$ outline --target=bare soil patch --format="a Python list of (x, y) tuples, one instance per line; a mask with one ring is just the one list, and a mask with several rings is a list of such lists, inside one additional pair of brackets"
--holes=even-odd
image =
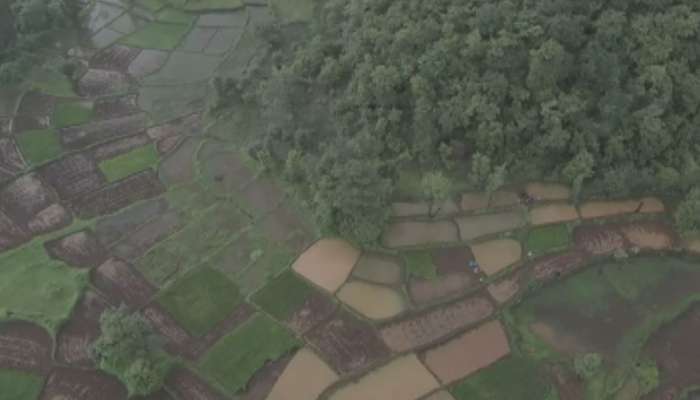
[(665, 212), (665, 207), (662, 201), (656, 198), (650, 197), (639, 199), (624, 200), (616, 201), (593, 201), (585, 203), (581, 206), (580, 211), (582, 218), (587, 219), (608, 217), (622, 214), (633, 213), (660, 213)]
[(0, 209), (0, 252), (13, 248), (22, 244), (30, 239), (30, 235), (26, 232), (18, 225), (13, 221), (4, 213)]
[(552, 201), (561, 200), (568, 200), (571, 196), (571, 191), (569, 187), (565, 185), (552, 183), (546, 183), (534, 182), (526, 185), (525, 191), (528, 195), (536, 200)]
[(305, 250), (313, 241), (313, 235), (311, 229), (299, 215), (295, 211), (283, 204), (273, 211), (265, 216), (261, 223), (262, 229), (266, 237), (279, 242), (286, 243), (295, 253), (299, 253)]
[(257, 177), (256, 179), (245, 186), (240, 194), (240, 196), (245, 203), (245, 206), (254, 214), (259, 215), (263, 215), (270, 212), (275, 209), (283, 203), (285, 197), (284, 192), (280, 189), (272, 182), (266, 178)]
[(111, 258), (97, 268), (94, 272), (92, 279), (94, 285), (104, 293), (111, 303), (116, 304), (124, 303), (129, 306), (135, 308), (139, 308), (147, 304), (156, 291), (154, 287), (130, 265), (123, 261), (115, 258)]
[(147, 119), (146, 114), (140, 113), (106, 120), (94, 121), (83, 125), (64, 128), (59, 130), (61, 141), (64, 146), (69, 149), (78, 149), (97, 144), (104, 141), (121, 137), (132, 136), (145, 130)]
[[(194, 136), (200, 134), (202, 129), (201, 122), (201, 114), (197, 113), (195, 113), (179, 118), (164, 124), (149, 128), (147, 131), (149, 137), (156, 141), (175, 136)], [(217, 152), (221, 150), (218, 145), (209, 149), (209, 151)], [(209, 142), (209, 146), (214, 143)]]
[(203, 174), (213, 181), (213, 189), (223, 193), (229, 193), (232, 191), (237, 191), (254, 180), (255, 176), (253, 172), (242, 162), (240, 155), (235, 152), (229, 151), (220, 151), (220, 146), (217, 142), (209, 141), (202, 146), (198, 156), (201, 166)]
[(440, 275), (445, 275), (455, 273), (461, 273), (467, 271), (467, 265), (469, 261), (474, 259), (471, 249), (467, 246), (461, 246), (459, 247), (452, 247), (435, 249), (431, 252), (433, 261)]
[(161, 306), (156, 301), (143, 308), (142, 313), (156, 332), (158, 332), (165, 340), (165, 349), (171, 353), (191, 360), (196, 359), (197, 353), (193, 342), (194, 338), (190, 336), (184, 328), (180, 326), (176, 320)]
[(612, 225), (584, 225), (577, 227), (574, 231), (574, 242), (576, 248), (592, 255), (602, 255), (611, 254), (615, 251), (625, 246), (625, 240), (618, 226)]
[(448, 342), (425, 353), (424, 358), (428, 367), (440, 380), (444, 384), (452, 383), (492, 364), (510, 354), (510, 346), (504, 329), (499, 321), (491, 321)]
[(130, 176), (109, 186), (95, 192), (82, 196), (75, 201), (74, 208), (76, 212), (81, 218), (86, 219), (115, 212), (135, 202), (148, 199), (157, 196), (165, 191), (165, 187), (158, 179), (153, 171), (148, 170)]
[(51, 366), (52, 360), (52, 340), (49, 334), (43, 328), (31, 323), (20, 321), (0, 323), (0, 368), (15, 369), (43, 374), (47, 373)]
[(94, 117), (97, 119), (111, 119), (119, 117), (122, 117), (140, 112), (138, 107), (137, 96), (135, 95), (127, 95), (123, 96), (103, 98), (98, 99), (94, 102), (93, 109)]
[(30, 91), (25, 94), (20, 103), (17, 113), (19, 115), (23, 115), (43, 117), (53, 114), (54, 108), (56, 104), (56, 99), (52, 96), (44, 94), (40, 92)]
[(140, 226), (151, 219), (157, 217), (167, 211), (169, 207), (168, 203), (166, 199), (161, 198), (148, 201), (135, 205), (113, 215), (107, 216), (101, 219), (96, 223), (95, 230), (99, 241), (104, 247), (108, 247), (113, 243), (133, 232)]
[(143, 256), (148, 250), (177, 230), (182, 225), (178, 214), (175, 209), (156, 216), (142, 225), (136, 230), (132, 232), (120, 242), (112, 248), (112, 253), (116, 256), (131, 261)]
[(293, 331), (299, 335), (303, 335), (315, 327), (322, 322), (328, 320), (335, 312), (338, 305), (327, 296), (315, 291), (304, 302), (301, 308), (294, 312), (288, 319), (287, 324)]
[(461, 204), (462, 211), (476, 211), (491, 208), (500, 208), (514, 206), (519, 203), (519, 199), (516, 193), (506, 191), (497, 191), (492, 194), (490, 200), (485, 193), (466, 193), (462, 195)]
[(482, 270), (489, 276), (496, 274), (513, 264), (519, 261), (522, 255), (522, 247), (520, 243), (512, 239), (499, 239), (473, 245), (471, 248), (475, 258)]
[(383, 236), (383, 241), (386, 246), (391, 247), (405, 247), (444, 243), (450, 243), (459, 241), (457, 228), (452, 221), (435, 221), (431, 222), (396, 222), (391, 224), (385, 232)]
[(23, 171), (26, 166), (14, 140), (10, 137), (0, 137), (0, 183), (2, 183), (10, 180)]
[(574, 221), (579, 218), (578, 212), (574, 206), (567, 204), (551, 204), (534, 208), (530, 210), (530, 220), (532, 224), (536, 226), (563, 222)]
[(377, 285), (360, 281), (353, 281), (345, 284), (338, 292), (337, 297), (347, 305), (359, 313), (370, 319), (379, 320), (393, 317), (404, 311), (406, 307), (403, 298), (400, 293), (393, 289), (381, 285)]
[(41, 395), (40, 400), (55, 400), (59, 399), (74, 400), (124, 400), (127, 396), (127, 391), (123, 384), (116, 378), (100, 371), (92, 370), (87, 370), (58, 367), (52, 371)]
[(141, 49), (132, 48), (120, 45), (115, 45), (99, 52), (94, 56), (93, 56), (89, 63), (90, 68), (98, 69), (113, 70), (125, 72), (133, 60), (141, 54)]
[(200, 141), (192, 138), (189, 138), (179, 145), (178, 148), (162, 161), (159, 167), (159, 178), (167, 185), (173, 185), (190, 181), (194, 178), (195, 173), (194, 169), (195, 153), (198, 148)]
[(27, 223), (28, 230), (35, 235), (47, 233), (56, 230), (69, 226), (73, 219), (73, 215), (60, 204), (53, 204), (39, 212), (31, 219)]
[(381, 335), (386, 344), (395, 352), (403, 352), (424, 347), (479, 321), (488, 318), (494, 311), (493, 305), (484, 297), (479, 295), (431, 310), (420, 315), (389, 324), (381, 329)]
[(343, 387), (330, 396), (330, 400), (354, 400), (358, 399), (369, 400), (384, 400), (388, 399), (403, 400), (416, 399), (438, 388), (439, 384), (413, 353), (396, 359), (384, 366)]
[(68, 201), (78, 196), (97, 190), (106, 184), (106, 179), (100, 171), (96, 162), (91, 156), (85, 153), (79, 153), (70, 155), (41, 167), (39, 171), (40, 176), (48, 182), (58, 194), (61, 199)]
[(351, 272), (360, 255), (360, 251), (344, 240), (338, 239), (321, 239), (314, 244), (297, 259), (292, 266), (295, 271), (316, 285), (332, 293), (333, 293), (344, 283)]
[(104, 161), (126, 153), (132, 150), (150, 143), (150, 139), (145, 133), (141, 133), (134, 135), (116, 139), (98, 145), (93, 148), (93, 155), (97, 161)]
[(305, 348), (298, 351), (289, 363), (273, 387), (267, 398), (269, 400), (286, 400), (290, 399), (301, 400), (316, 400), (324, 390), (338, 380), (338, 375), (322, 360), (311, 350)]
[(88, 351), (90, 344), (94, 342), (99, 336), (100, 332), (99, 319), (103, 311), (110, 306), (103, 297), (92, 291), (88, 291), (83, 296), (75, 308), (71, 317), (68, 321), (61, 329), (57, 338), (57, 351), (56, 356), (58, 361), (72, 366), (85, 367), (94, 367), (94, 363), (91, 358)]
[(515, 296), (518, 292), (520, 288), (519, 282), (517, 277), (509, 277), (497, 282), (493, 283), (488, 286), (487, 289), (489, 293), (499, 304), (503, 304), (507, 302)]
[(660, 371), (661, 384), (656, 390), (644, 397), (645, 400), (668, 399), (674, 399), (685, 388), (700, 382), (700, 348), (695, 344), (700, 333), (700, 308), (696, 307), (672, 323), (664, 327), (655, 334), (647, 344), (647, 351), (655, 360)]
[(181, 367), (173, 370), (166, 379), (166, 386), (170, 389), (180, 398), (190, 400), (226, 400), (226, 398), (215, 390), (201, 378), (191, 371)]
[(131, 83), (127, 75), (118, 71), (98, 69), (89, 69), (78, 82), (77, 87), (77, 91), (81, 96), (90, 97), (95, 97), (116, 94), (121, 94), (127, 91)]
[(32, 173), (23, 176), (15, 180), (0, 191), (0, 205), (14, 220), (26, 222), (40, 212), (56, 202), (57, 198), (51, 189), (41, 181), (37, 175)]
[(517, 212), (506, 212), (508, 213), (491, 214), (457, 218), (456, 221), (458, 225), (461, 238), (466, 241), (475, 239), (480, 237), (494, 234), (513, 230), (524, 226), (525, 222), (521, 214)]
[(660, 222), (637, 222), (621, 226), (622, 233), (631, 245), (643, 249), (658, 250), (668, 250), (672, 248), (674, 244), (676, 236), (674, 229), (666, 223)]
[(161, 156), (165, 156), (175, 150), (185, 139), (181, 136), (170, 136), (172, 137), (167, 137), (160, 140), (156, 143), (156, 148), (158, 152)]
[(376, 283), (390, 285), (398, 284), (401, 280), (401, 267), (398, 260), (394, 257), (370, 253), (363, 253), (352, 273), (354, 277)]
[(21, 135), (21, 133), (26, 131), (44, 129), (48, 128), (51, 124), (51, 117), (47, 115), (45, 116), (37, 116), (19, 115), (14, 118), (12, 126), (13, 130), (16, 135)]
[(567, 275), (585, 265), (587, 258), (585, 252), (578, 250), (573, 250), (571, 251), (554, 255), (546, 256), (536, 260), (533, 266), (533, 272), (534, 278), (540, 281), (547, 281)]
[(472, 274), (465, 272), (453, 272), (455, 273), (440, 274), (437, 278), (428, 280), (422, 279), (411, 279), (408, 288), (409, 294), (413, 302), (419, 305), (425, 305), (453, 298), (463, 293), (470, 288), (478, 285), (478, 281)]
[(360, 371), (389, 356), (389, 351), (371, 325), (356, 318), (346, 312), (340, 312), (333, 318), (315, 328), (306, 335), (307, 342), (319, 351), (323, 358), (340, 374), (346, 374)]
[(44, 243), (47, 252), (52, 258), (60, 260), (69, 265), (82, 268), (88, 268), (95, 267), (101, 264), (106, 258), (105, 251), (99, 243), (91, 230), (86, 230), (73, 233), (58, 239)]

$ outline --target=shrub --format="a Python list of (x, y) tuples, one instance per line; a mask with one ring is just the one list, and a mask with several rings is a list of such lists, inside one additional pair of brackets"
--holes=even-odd
[(601, 355), (597, 353), (585, 353), (587, 354), (577, 355), (574, 360), (574, 369), (577, 374), (582, 378), (588, 380), (592, 378), (598, 371), (602, 365), (603, 359)]

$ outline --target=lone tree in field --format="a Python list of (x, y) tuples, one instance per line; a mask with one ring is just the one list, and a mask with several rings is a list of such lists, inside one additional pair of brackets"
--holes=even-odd
[(678, 207), (674, 215), (676, 227), (684, 236), (697, 235), (700, 231), (700, 188), (694, 188), (689, 193), (684, 200)]
[(450, 179), (445, 176), (442, 172), (429, 172), (424, 175), (421, 181), (421, 188), (424, 196), (429, 202), (429, 215), (431, 218), (438, 214), (446, 201), (449, 199), (452, 191), (452, 183)]
[(131, 396), (143, 396), (153, 393), (162, 387), (169, 368), (169, 361), (161, 348), (157, 337), (140, 314), (129, 312), (125, 306), (104, 311), (100, 318), (101, 335), (91, 348), (91, 354), (93, 358), (103, 370), (119, 377), (126, 386)]

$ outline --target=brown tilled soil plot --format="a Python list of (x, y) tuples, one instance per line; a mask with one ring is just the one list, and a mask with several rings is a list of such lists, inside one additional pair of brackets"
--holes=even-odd
[(520, 287), (517, 276), (511, 276), (500, 281), (490, 284), (487, 289), (490, 295), (500, 304), (508, 302), (514, 295), (518, 293)]
[(254, 172), (246, 166), (238, 152), (228, 151), (224, 151), (220, 150), (221, 144), (215, 141), (207, 141), (201, 148), (198, 155), (203, 174), (214, 180), (214, 189), (222, 193), (229, 193), (232, 191), (237, 191), (254, 180), (255, 176)]
[(180, 399), (195, 400), (226, 400), (225, 397), (216, 391), (201, 378), (192, 372), (179, 366), (170, 373), (166, 380), (166, 387), (173, 391)]
[(195, 347), (194, 338), (161, 306), (158, 303), (154, 302), (143, 308), (142, 313), (153, 329), (161, 335), (165, 340), (165, 347), (170, 353), (192, 360), (196, 359), (197, 353)]
[(27, 115), (43, 117), (53, 114), (54, 108), (57, 100), (52, 96), (35, 91), (30, 91), (23, 96), (17, 114), (22, 115)]
[(400, 400), (417, 399), (438, 388), (439, 384), (413, 353), (396, 359), (384, 366), (341, 388), (330, 396), (330, 400), (386, 400), (391, 399)]
[(0, 191), (0, 207), (14, 219), (25, 223), (57, 201), (55, 194), (36, 174), (27, 174), (15, 180)]
[(140, 203), (115, 214), (99, 219), (95, 226), (95, 231), (99, 241), (104, 247), (108, 247), (115, 242), (128, 236), (139, 227), (150, 220), (162, 214), (168, 210), (169, 205), (166, 199), (160, 198)]
[(672, 227), (665, 223), (661, 222), (639, 222), (628, 224), (621, 226), (622, 233), (630, 244), (630, 245), (638, 247), (642, 249), (658, 250), (667, 250), (672, 248), (674, 244), (676, 235)]
[(106, 179), (98, 167), (97, 163), (91, 155), (87, 153), (79, 153), (64, 157), (59, 160), (50, 163), (40, 168), (39, 173), (56, 191), (62, 200), (70, 200), (74, 198), (99, 189), (106, 184)]
[(364, 253), (359, 260), (352, 273), (354, 277), (376, 283), (390, 285), (398, 284), (401, 280), (402, 273), (399, 260), (395, 257), (369, 253)]
[(395, 222), (390, 225), (384, 233), (383, 238), (384, 244), (389, 247), (405, 247), (444, 243), (453, 243), (459, 241), (457, 228), (452, 221), (416, 222)]
[(289, 363), (280, 377), (274, 385), (266, 400), (286, 400), (290, 399), (301, 400), (316, 400), (326, 388), (332, 384), (338, 379), (338, 375), (322, 360), (311, 350), (305, 348), (298, 351)]
[(547, 281), (561, 277), (562, 277), (584, 266), (587, 258), (584, 252), (577, 250), (573, 250), (568, 252), (559, 254), (546, 256), (536, 260), (532, 268), (533, 272), (534, 278), (540, 281)]
[(30, 235), (0, 210), (0, 252), (1, 252), (20, 245), (30, 239)]
[(445, 275), (455, 273), (460, 273), (468, 270), (467, 265), (469, 261), (474, 259), (471, 249), (467, 246), (462, 246), (460, 247), (451, 247), (435, 249), (431, 251), (432, 258), (439, 275)]
[(52, 258), (60, 260), (71, 266), (83, 268), (89, 268), (99, 266), (106, 258), (105, 251), (99, 243), (92, 231), (86, 230), (67, 235), (61, 238), (45, 243), (44, 245), (47, 252)]
[(333, 293), (344, 283), (351, 272), (360, 255), (360, 251), (349, 243), (340, 239), (321, 239), (299, 256), (292, 266), (295, 271), (316, 285), (332, 293)]
[(465, 333), (436, 348), (427, 351), (423, 356), (428, 367), (444, 384), (452, 383), (492, 364), (510, 353), (510, 346), (505, 331), (499, 321), (491, 321), (471, 331)]
[(61, 329), (57, 338), (57, 351), (56, 356), (58, 361), (72, 366), (87, 367), (92, 367), (94, 363), (91, 359), (88, 350), (91, 343), (98, 338), (100, 333), (99, 320), (101, 314), (109, 305), (103, 297), (91, 291), (87, 291), (83, 296), (77, 305), (68, 321)]
[(532, 224), (536, 226), (556, 223), (573, 221), (579, 218), (578, 212), (574, 206), (566, 204), (551, 204), (537, 207), (530, 210), (530, 220)]
[(110, 159), (122, 154), (124, 154), (132, 150), (150, 143), (150, 138), (144, 133), (140, 133), (135, 135), (115, 139), (92, 147), (92, 153), (97, 161), (102, 161)]
[(66, 148), (76, 150), (100, 143), (107, 140), (136, 135), (144, 130), (147, 123), (147, 118), (146, 114), (141, 113), (107, 120), (94, 121), (83, 125), (64, 128), (59, 130), (61, 141)]
[(601, 255), (610, 254), (619, 249), (624, 248), (625, 244), (625, 240), (618, 226), (614, 225), (583, 225), (575, 228), (573, 237), (576, 248), (592, 255)]
[(700, 308), (695, 307), (679, 319), (664, 327), (654, 335), (647, 345), (647, 351), (656, 361), (660, 371), (661, 384), (657, 389), (642, 399), (646, 400), (671, 399), (677, 398), (673, 394), (678, 394), (684, 389), (700, 382), (700, 348), (696, 345), (698, 336), (700, 332)]
[(504, 213), (462, 217), (456, 219), (462, 240), (472, 240), (480, 237), (513, 230), (522, 227), (525, 223), (521, 214), (517, 212), (507, 212)]
[(165, 187), (158, 179), (153, 171), (147, 170), (133, 175), (95, 192), (90, 193), (81, 197), (75, 201), (74, 207), (76, 211), (81, 218), (86, 219), (115, 212), (135, 202), (155, 197), (161, 194), (165, 191)]
[(330, 299), (330, 297), (322, 294), (315, 290), (305, 301), (300, 309), (296, 310), (288, 319), (287, 324), (295, 333), (302, 335), (312, 329), (320, 323), (330, 318), (334, 313), (338, 305)]
[(52, 340), (48, 333), (39, 326), (26, 322), (16, 321), (14, 322), (7, 322), (0, 324), (0, 368), (17, 369), (32, 372), (46, 373), (51, 364)]
[(477, 285), (478, 281), (474, 276), (466, 272), (456, 272), (452, 273), (442, 274), (435, 278), (430, 280), (420, 279), (411, 279), (408, 286), (409, 295), (415, 304), (423, 305), (452, 298)]
[(342, 374), (357, 372), (367, 368), (376, 362), (387, 357), (390, 353), (371, 325), (354, 317), (346, 312), (340, 312), (335, 317), (312, 330), (306, 336), (308, 343), (319, 351), (322, 357), (326, 361), (337, 371)]
[(490, 201), (485, 193), (467, 193), (462, 195), (461, 204), (462, 211), (475, 211), (488, 208), (499, 208), (515, 206), (519, 203), (519, 198), (515, 193), (507, 191), (497, 191), (492, 194)]
[(14, 139), (8, 137), (0, 138), (0, 184), (10, 180), (23, 171), (26, 166), (14, 141)]
[(93, 114), (95, 119), (109, 119), (126, 116), (140, 112), (138, 107), (137, 96), (135, 95), (127, 95), (123, 96), (111, 97), (105, 98), (101, 98), (95, 101), (93, 107)]
[(131, 82), (127, 75), (119, 71), (98, 69), (93, 68), (88, 70), (79, 80), (77, 86), (77, 91), (81, 96), (94, 97), (117, 94), (121, 94), (127, 91)]
[(395, 352), (402, 352), (423, 347), (439, 340), (488, 317), (493, 313), (494, 307), (485, 297), (476, 296), (434, 309), (417, 316), (411, 317), (397, 322), (391, 323), (381, 329), (381, 335), (386, 344)]
[(143, 276), (127, 263), (121, 260), (115, 258), (111, 258), (98, 267), (94, 272), (92, 278), (93, 283), (107, 298), (113, 304), (117, 304), (124, 303), (129, 306), (135, 308), (141, 307), (148, 303), (150, 299), (155, 293), (155, 289)]
[(511, 239), (498, 239), (473, 245), (471, 249), (477, 262), (482, 270), (489, 276), (496, 274), (513, 264), (519, 261), (522, 255), (522, 247), (519, 242)]
[(119, 400), (127, 399), (127, 390), (118, 379), (100, 371), (90, 370), (74, 369), (62, 367), (58, 367), (52, 371), (41, 395), (40, 400)]
[(660, 213), (665, 212), (665, 207), (662, 201), (656, 198), (650, 197), (645, 197), (647, 198), (615, 201), (591, 201), (583, 204), (580, 208), (581, 217), (585, 219), (607, 217), (617, 215), (637, 212), (642, 213)]
[(60, 204), (53, 204), (39, 212), (31, 219), (27, 223), (27, 227), (30, 232), (35, 235), (42, 234), (57, 230), (69, 226), (73, 220), (73, 215)]
[(139, 54), (142, 50), (119, 45), (114, 45), (102, 51), (101, 51), (91, 58), (89, 64), (91, 68), (114, 70), (125, 72), (129, 65)]
[(525, 190), (528, 195), (537, 200), (551, 201), (562, 200), (566, 200), (570, 198), (571, 194), (570, 188), (564, 185), (551, 183), (542, 183), (534, 182), (526, 185)]

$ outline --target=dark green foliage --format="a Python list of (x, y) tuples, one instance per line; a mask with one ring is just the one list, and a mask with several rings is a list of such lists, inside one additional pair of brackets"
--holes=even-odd
[(574, 371), (582, 378), (588, 380), (592, 378), (601, 368), (603, 363), (603, 359), (601, 355), (597, 353), (586, 353), (576, 356), (574, 359)]
[(544, 399), (551, 391), (550, 386), (535, 363), (530, 360), (516, 356), (511, 356), (492, 365), (476, 373), (454, 387), (451, 391), (457, 400), (469, 400), (473, 399), (486, 400), (521, 400)]
[(288, 319), (295, 311), (302, 307), (304, 303), (314, 290), (299, 278), (290, 270), (288, 270), (268, 283), (268, 284), (252, 296), (252, 300), (265, 311), (279, 320), (284, 321)]
[(693, 188), (685, 199), (677, 208), (674, 216), (677, 229), (684, 235), (692, 235), (700, 232), (700, 188)]
[[(577, 194), (589, 185), (606, 194), (622, 195), (633, 191), (687, 186), (698, 178), (697, 167), (687, 178), (678, 176), (696, 162), (700, 137), (694, 132), (700, 119), (700, 3), (688, 0), (654, 2), (647, 0), (526, 2), (522, 0), (401, 0), (329, 0), (320, 8), (312, 34), (293, 56), (276, 55), (276, 69), (260, 91), (260, 99), (267, 110), (267, 120), (285, 129), (272, 129), (267, 136), (267, 156), (276, 170), (286, 168), (292, 184), (323, 224), (342, 228), (340, 233), (372, 239), (386, 217), (371, 210), (386, 208), (399, 172), (409, 165), (427, 171), (448, 166), (444, 143), (459, 142), (487, 169), (476, 167), (474, 179), (482, 189), (492, 189), (505, 173), (494, 169), (505, 165), (511, 175), (566, 179), (574, 185)], [(295, 151), (292, 162), (287, 155)]]
[(131, 395), (148, 395), (158, 390), (163, 384), (169, 368), (169, 361), (161, 349), (157, 337), (143, 317), (138, 314), (130, 312), (125, 306), (115, 309), (109, 309), (103, 312), (100, 318), (101, 335), (94, 343), (91, 348), (91, 354), (101, 369), (117, 376), (123, 381)]
[(528, 251), (532, 251), (533, 255), (538, 255), (567, 247), (570, 242), (570, 235), (566, 224), (557, 224), (533, 229), (528, 234), (526, 243)]

